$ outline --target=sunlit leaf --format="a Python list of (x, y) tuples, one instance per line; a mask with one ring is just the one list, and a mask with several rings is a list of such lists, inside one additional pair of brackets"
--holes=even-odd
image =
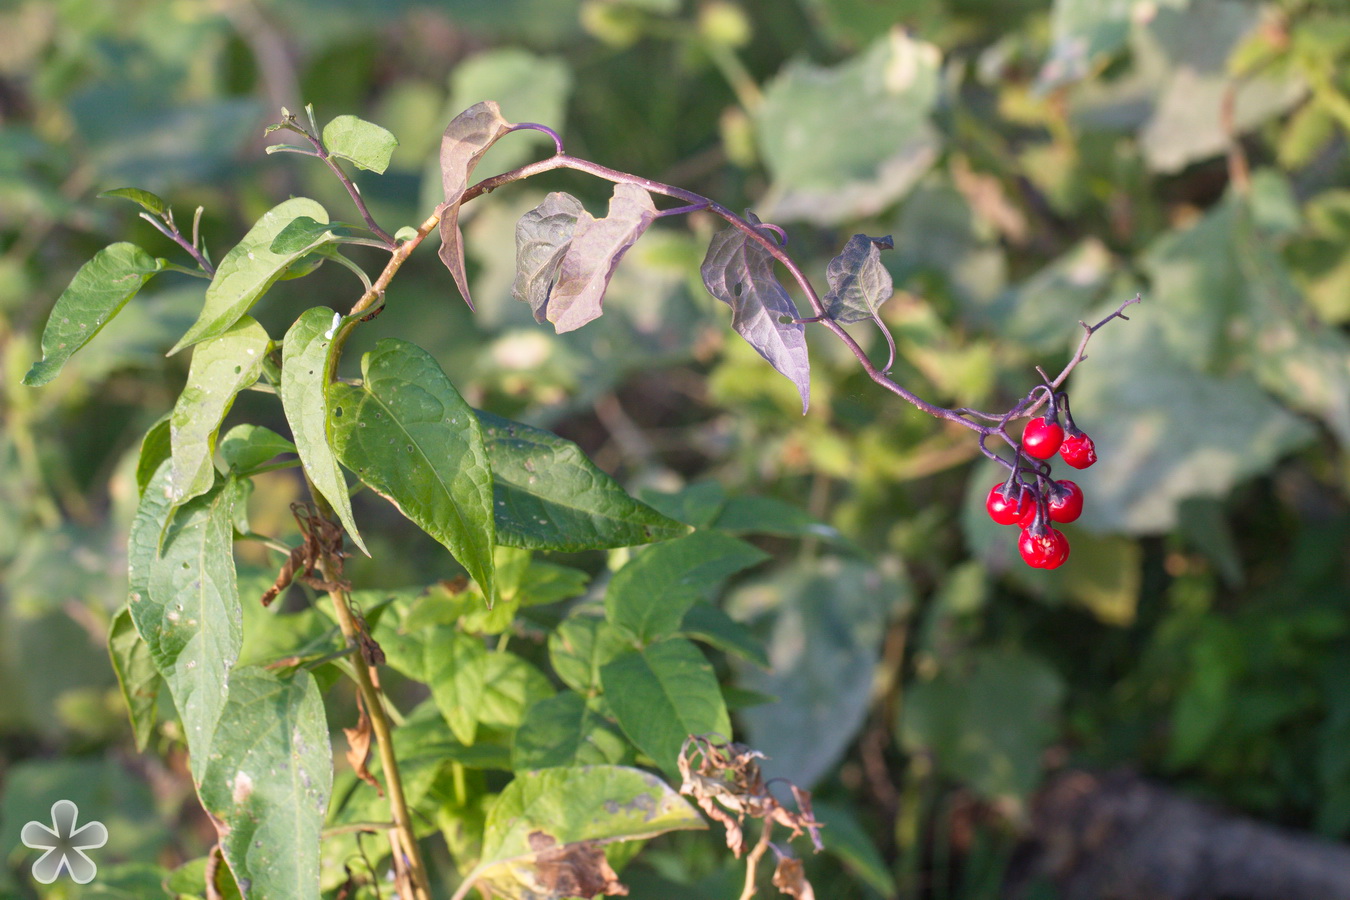
[(124, 701), (127, 705), (137, 750), (144, 750), (157, 722), (158, 696), (163, 680), (154, 664), (147, 644), (135, 629), (129, 610), (124, 607), (113, 619), (108, 638), (108, 648)]
[(81, 267), (57, 301), (44, 329), (41, 344), (43, 358), (32, 365), (22, 382), (30, 386), (40, 386), (52, 380), (70, 357), (98, 333), (163, 265), (163, 261), (154, 258), (136, 245), (123, 242), (107, 246)]
[(628, 747), (624, 737), (588, 704), (587, 700), (578, 693), (566, 691), (553, 697), (539, 701), (531, 707), (514, 735), (512, 750), (512, 766), (517, 771), (545, 768), (617, 763), (623, 760)]
[(478, 419), (431, 356), (412, 343), (386, 338), (362, 358), (363, 385), (359, 388), (339, 382), (331, 385), (328, 392), (329, 420), (337, 457), (374, 490), (391, 501), (404, 515), (447, 548), (476, 581), (492, 606), (499, 595), (493, 572), (492, 546), (496, 543), (492, 477)]
[(440, 222), (441, 245), (440, 258), (450, 271), (462, 296), (469, 306), (473, 306), (467, 280), (462, 239), (458, 223), (460, 201), (469, 184), (470, 174), (487, 149), (514, 126), (502, 118), (498, 105), (492, 101), (483, 101), (459, 114), (449, 123), (442, 137), (440, 160), (445, 203)]
[(139, 493), (144, 494), (146, 487), (161, 463), (171, 457), (170, 413), (165, 413), (146, 433), (143, 438), (137, 464), (136, 479)]
[[(358, 226), (316, 220), (308, 216), (297, 216), (276, 235), (269, 247), (270, 252), (282, 256), (288, 256), (298, 252), (303, 253), (310, 253), (320, 246), (346, 238), (369, 238), (370, 234), (367, 229)], [(292, 273), (298, 266), (292, 268)]]
[(877, 311), (893, 294), (893, 282), (890, 274), (881, 262), (879, 249), (893, 249), (891, 238), (873, 238), (859, 234), (850, 238), (843, 251), (828, 264), (826, 276), (831, 289), (823, 299), (828, 313), (836, 321), (847, 324), (875, 318)]
[(483, 690), (476, 702), (478, 722), (488, 727), (510, 731), (519, 727), (530, 709), (537, 703), (555, 695), (554, 687), (542, 672), (522, 657), (506, 650), (487, 654), (483, 670)]
[(521, 217), (516, 226), (516, 275), (511, 294), (518, 300), (528, 303), (537, 322), (547, 322), (547, 306), (562, 260), (568, 249), (580, 217), (586, 212), (579, 200), (566, 193), (553, 191), (541, 203)]
[(565, 551), (630, 546), (669, 539), (686, 533), (689, 529), (628, 495), (620, 485), (598, 467), (574, 444), (549, 432), (478, 411), (493, 476), (494, 510), (498, 541), (511, 546)]
[(606, 217), (597, 220), (584, 210), (579, 213), (571, 239), (556, 269), (556, 280), (547, 296), (544, 314), (559, 334), (574, 330), (601, 316), (603, 296), (616, 267), (623, 256), (655, 220), (656, 209), (648, 193), (636, 185), (626, 182), (615, 185)]
[(306, 475), (335, 512), (351, 540), (365, 553), (369, 555), (354, 522), (346, 481), (330, 442), (329, 429), (329, 399), (326, 389), (335, 329), (339, 322), (338, 314), (325, 307), (315, 307), (304, 312), (292, 325), (285, 336), (282, 350), (283, 364), (279, 392), (285, 414)]
[(136, 188), (129, 187), (103, 191), (98, 194), (98, 198), (119, 198), (128, 200), (140, 206), (145, 210), (157, 216), (163, 214), (167, 208), (167, 204), (159, 197), (151, 192)]
[(173, 464), (170, 491), (174, 504), (181, 503), (210, 490), (216, 475), (213, 460), (217, 433), (237, 394), (257, 381), (261, 374), (265, 355), (270, 351), (271, 342), (265, 330), (252, 317), (244, 316), (228, 332), (195, 346), (186, 384), (176, 402), (170, 418), (170, 430)]
[(575, 614), (562, 621), (549, 635), (549, 656), (552, 667), (563, 683), (579, 693), (589, 695), (600, 690), (600, 669), (615, 657), (634, 646), (633, 641), (609, 622), (591, 615)]
[[(728, 228), (714, 235), (701, 268), (702, 281), (713, 296), (730, 306), (733, 312), (732, 326), (759, 354), (797, 386), (804, 414), (809, 406), (809, 369), (804, 324), (779, 321), (783, 318), (798, 318), (798, 310), (773, 272), (774, 261), (768, 250), (735, 227)], [(750, 223), (758, 225), (758, 218), (749, 213)]]
[(322, 133), (322, 142), (331, 155), (348, 160), (360, 168), (383, 174), (399, 141), (385, 128), (352, 115), (340, 115), (326, 124)]

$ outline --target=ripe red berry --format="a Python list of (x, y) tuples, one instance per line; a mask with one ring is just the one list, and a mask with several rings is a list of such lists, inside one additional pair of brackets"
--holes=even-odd
[(1022, 439), (1022, 449), (1027, 455), (1039, 459), (1049, 459), (1058, 451), (1064, 439), (1064, 431), (1057, 421), (1048, 417), (1039, 417), (1031, 420), (1025, 428)]
[(1037, 529), (1033, 527), (1023, 531), (1019, 541), (1019, 553), (1028, 565), (1036, 568), (1053, 569), (1063, 564), (1069, 555), (1069, 543), (1061, 532), (1052, 528)]
[(1072, 434), (1065, 438), (1059, 448), (1059, 452), (1066, 463), (1074, 468), (1085, 469), (1097, 461), (1097, 457), (1092, 439), (1085, 433), (1080, 431)]
[(1061, 480), (1052, 483), (1048, 498), (1048, 511), (1049, 517), (1053, 522), (1068, 523), (1077, 520), (1082, 513), (1084, 498), (1082, 490), (1075, 482), (1067, 480)]
[(1026, 485), (1017, 486), (1017, 492), (1011, 497), (1004, 495), (1005, 483), (1001, 482), (994, 485), (990, 492), (986, 501), (986, 509), (992, 520), (1001, 525), (1009, 525), (1018, 524), (1027, 516), (1034, 513), (1035, 504), (1033, 494)]

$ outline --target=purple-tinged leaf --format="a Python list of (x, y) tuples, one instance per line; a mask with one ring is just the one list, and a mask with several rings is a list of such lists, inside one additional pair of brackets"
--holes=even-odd
[(516, 299), (529, 304), (538, 323), (546, 322), (546, 307), (562, 261), (567, 252), (577, 227), (578, 219), (586, 213), (580, 201), (566, 192), (552, 192), (541, 203), (521, 217), (516, 226), (516, 276), (512, 291)]
[(504, 119), (497, 104), (492, 101), (483, 101), (462, 112), (451, 121), (443, 133), (440, 160), (445, 201), (440, 223), (442, 245), (439, 255), (451, 273), (461, 294), (472, 310), (473, 306), (467, 282), (463, 245), (458, 220), (460, 201), (468, 186), (469, 176), (486, 151), (514, 126)]
[(891, 275), (881, 263), (879, 248), (892, 249), (894, 245), (891, 237), (873, 238), (856, 233), (846, 245), (842, 252), (829, 263), (826, 276), (831, 289), (824, 299), (828, 315), (844, 325), (875, 318), (877, 311), (893, 294), (893, 283)]
[[(803, 324), (779, 321), (783, 317), (798, 318), (798, 310), (773, 272), (773, 259), (767, 249), (733, 226), (714, 235), (700, 270), (705, 286), (713, 296), (730, 306), (733, 312), (732, 327), (768, 362), (797, 385), (805, 413), (809, 404), (809, 365)], [(752, 225), (760, 224), (754, 214), (747, 214)]]
[(615, 184), (607, 217), (597, 220), (584, 210), (580, 212), (572, 238), (558, 266), (557, 281), (547, 298), (545, 315), (559, 333), (575, 330), (601, 315), (603, 295), (622, 256), (641, 236), (656, 218), (657, 210), (647, 191), (631, 183)]

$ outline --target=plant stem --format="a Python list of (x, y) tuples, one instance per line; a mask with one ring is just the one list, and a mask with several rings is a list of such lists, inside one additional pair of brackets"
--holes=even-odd
[(383, 241), (385, 246), (391, 249), (397, 246), (393, 236), (380, 227), (374, 219), (358, 189), (342, 168), (330, 155), (319, 136), (310, 133), (308, 129), (294, 128), (307, 139), (315, 147), (315, 156), (325, 163), (345, 188), (368, 228)]
[(746, 861), (746, 874), (744, 886), (738, 900), (750, 900), (757, 891), (756, 882), (757, 867), (760, 860), (769, 847), (771, 834), (773, 827), (773, 821), (765, 819), (763, 823), (763, 829), (759, 840), (748, 855)]

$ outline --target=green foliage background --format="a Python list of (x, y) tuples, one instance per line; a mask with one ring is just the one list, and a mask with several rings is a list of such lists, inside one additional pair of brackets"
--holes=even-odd
[[(989, 408), (1007, 404), (1067, 358), (1080, 329), (1140, 290), (1146, 302), (1099, 334), (1069, 385), (1077, 419), (1095, 437), (1102, 462), (1076, 478), (1089, 496), (1067, 567), (1049, 574), (1021, 566), (1008, 533), (983, 518), (981, 499), (995, 478), (969, 438), (879, 392), (829, 336), (811, 333), (813, 405), (804, 419), (796, 389), (737, 339), (696, 275), (712, 220), (656, 226), (622, 261), (598, 322), (556, 337), (511, 299), (515, 220), (548, 190), (565, 188), (600, 210), (609, 186), (560, 173), (471, 202), (462, 215), (477, 313), (469, 314), (433, 254), (423, 251), (400, 273), (384, 314), (356, 335), (350, 364), (382, 337), (411, 337), (434, 356), (472, 405), (556, 429), (667, 513), (688, 522), (779, 522), (759, 543), (775, 560), (734, 582), (722, 605), (764, 639), (769, 667), (718, 657), (718, 672), (744, 692), (739, 735), (771, 756), (767, 771), (814, 787), (833, 853), (810, 863), (817, 888), (831, 896), (990, 897), (1046, 764), (1132, 767), (1281, 825), (1344, 839), (1350, 831), (1350, 464), (1350, 159), (1350, 12), (1331, 0), (871, 3), (865, 0), (380, 2), (26, 1), (0, 9), (0, 800), (0, 893), (20, 889), (27, 860), (17, 830), (61, 795), (109, 825), (99, 883), (63, 896), (134, 896), (210, 845), (171, 726), (162, 726), (139, 757), (103, 643), (126, 593), (125, 542), (136, 500), (138, 437), (173, 404), (188, 364), (162, 354), (198, 315), (200, 284), (162, 274), (45, 388), (21, 387), (53, 300), (96, 249), (125, 238), (167, 255), (171, 247), (124, 205), (92, 195), (131, 184), (160, 193), (180, 211), (206, 206), (203, 233), (217, 260), (265, 210), (291, 194), (313, 197), (350, 218), (342, 188), (315, 164), (263, 154), (262, 128), (283, 104), (365, 116), (401, 139), (387, 175), (357, 177), (378, 219), (390, 228), (420, 222), (438, 201), (437, 137), (456, 111), (495, 98), (508, 118), (558, 127), (574, 155), (690, 188), (789, 228), (791, 250), (823, 288), (825, 264), (854, 232), (895, 235), (884, 260), (902, 294), (881, 310), (899, 343), (898, 380), (938, 403)], [(637, 896), (735, 897), (738, 869), (707, 835), (659, 840), (624, 875)], [(455, 574), (443, 550), (361, 495), (355, 511), (374, 560), (351, 560), (357, 586), (390, 590)], [(274, 292), (254, 314), (276, 336), (305, 308), (353, 300), (351, 276), (334, 265)], [(250, 501), (254, 530), (287, 535), (296, 479), (278, 474)], [(476, 178), (525, 162), (530, 138), (493, 148)], [(227, 422), (276, 415), (259, 397), (244, 394)], [(955, 819), (975, 820), (974, 836), (953, 844)], [(596, 572), (605, 560), (581, 554), (563, 561)]]

